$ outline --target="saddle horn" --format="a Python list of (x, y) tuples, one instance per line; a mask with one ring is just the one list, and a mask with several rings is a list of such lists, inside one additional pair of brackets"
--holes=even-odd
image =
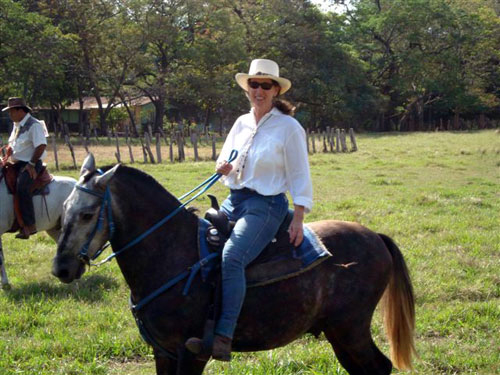
[(211, 202), (211, 207), (218, 211), (219, 211), (220, 208), (218, 202), (217, 198), (213, 195), (209, 194), (207, 194)]

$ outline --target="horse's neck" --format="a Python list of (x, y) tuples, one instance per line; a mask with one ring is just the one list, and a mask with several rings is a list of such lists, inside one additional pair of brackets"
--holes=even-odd
[[(169, 221), (135, 245), (118, 256), (117, 260), (125, 279), (131, 290), (135, 300), (143, 298), (192, 265), (197, 261), (197, 224), (190, 215), (184, 212)], [(147, 231), (152, 225), (138, 226), (135, 231), (126, 226), (120, 227), (119, 223), (115, 235), (119, 240), (119, 248), (123, 248), (126, 244)], [(138, 219), (129, 216), (128, 220), (119, 219), (120, 223), (131, 222)], [(130, 233), (135, 233), (131, 237)]]

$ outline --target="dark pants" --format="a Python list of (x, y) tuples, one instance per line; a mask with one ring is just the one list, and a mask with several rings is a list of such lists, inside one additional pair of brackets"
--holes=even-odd
[[(29, 175), (28, 171), (24, 171), (18, 174), (17, 181), (16, 191), (19, 199), (19, 204), (21, 213), (25, 226), (30, 226), (35, 224), (35, 218), (33, 202), (32, 197), (30, 190), (34, 182)], [(14, 164), (14, 168), (19, 172), (24, 168), (27, 162), (19, 161)], [(34, 167), (38, 175), (43, 167), (42, 161), (39, 160)]]

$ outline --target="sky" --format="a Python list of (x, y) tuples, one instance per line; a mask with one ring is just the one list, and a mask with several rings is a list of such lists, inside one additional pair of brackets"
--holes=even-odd
[[(327, 0), (311, 0), (312, 3), (318, 5), (322, 10), (327, 11), (343, 12), (344, 8), (345, 7), (341, 5), (337, 5), (333, 4), (333, 1)], [(349, 3), (349, 1), (346, 2)]]

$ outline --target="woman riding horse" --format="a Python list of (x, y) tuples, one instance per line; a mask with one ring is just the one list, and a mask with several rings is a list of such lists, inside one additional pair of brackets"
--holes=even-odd
[[(228, 362), (231, 358), (231, 343), (239, 314), (245, 297), (246, 288), (245, 267), (254, 260), (274, 237), (288, 213), (288, 202), (285, 193), (290, 191), (294, 204), (293, 218), (289, 227), (290, 241), (297, 246), (302, 242), (304, 213), (310, 211), (312, 206), (312, 186), (309, 169), (305, 133), (301, 125), (291, 115), (294, 109), (289, 103), (276, 100), (277, 96), (288, 91), (292, 84), (289, 80), (279, 76), (279, 67), (274, 61), (263, 59), (252, 60), (248, 74), (240, 73), (236, 74), (236, 81), (242, 87), (250, 101), (252, 107), (250, 112), (238, 118), (229, 133), (223, 147), (216, 165), (216, 171), (224, 176), (221, 180), (231, 189), (230, 195), (223, 203), (221, 208), (230, 220), (236, 223), (230, 237), (224, 246), (222, 254), (222, 310), (215, 330), (216, 334), (213, 343), (212, 358)], [(186, 347), (196, 355), (203, 350), (203, 339), (192, 337), (186, 343)], [(232, 149), (239, 150), (239, 156), (235, 163), (236, 167), (227, 162)]]
[[(198, 276), (193, 278), (188, 294), (184, 297), (186, 270), (194, 270), (193, 265), (200, 261), (198, 249), (199, 218), (190, 210), (180, 207), (180, 202), (150, 176), (133, 168), (118, 166), (97, 171), (93, 157), (89, 156), (82, 167), (80, 182), (65, 203), (63, 228), (53, 266), (53, 274), (66, 284), (81, 277), (90, 258), (94, 258), (105, 243), (110, 240), (118, 264), (130, 289), (135, 318), (153, 348), (157, 375), (201, 375), (208, 359), (198, 358), (184, 347), (188, 337), (202, 335), (211, 299), (211, 286)], [(396, 244), (388, 237), (374, 232), (356, 223), (327, 220), (306, 224), (317, 235), (332, 255), (317, 266), (292, 278), (248, 289), (232, 342), (234, 351), (249, 351), (266, 350), (286, 345), (308, 332), (318, 335), (323, 332), (342, 366), (352, 375), (389, 375), (392, 370), (392, 363), (376, 346), (371, 336), (370, 325), (375, 308), (381, 299), (393, 363), (400, 368), (409, 368), (414, 351), (413, 336), (415, 318), (413, 290), (404, 259)]]

